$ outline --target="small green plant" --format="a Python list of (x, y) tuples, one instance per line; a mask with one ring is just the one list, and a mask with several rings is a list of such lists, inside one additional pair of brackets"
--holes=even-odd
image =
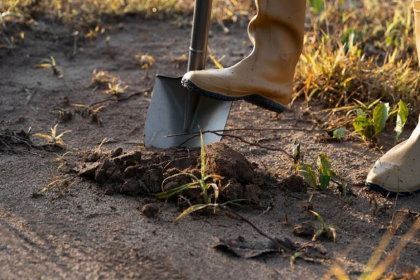
[(57, 130), (58, 124), (57, 124), (53, 127), (55, 128), (51, 128), (51, 135), (40, 133), (33, 134), (33, 136), (36, 136), (41, 137), (47, 139), (48, 142), (47, 143), (48, 145), (57, 146), (63, 148), (67, 147), (66, 146), (65, 142), (62, 140), (62, 136), (67, 133), (71, 132), (71, 130), (69, 130), (65, 131), (58, 135), (57, 134)]
[(315, 167), (311, 164), (305, 163), (301, 165), (299, 169), (299, 173), (303, 176), (305, 180), (312, 188), (317, 189), (326, 190), (329, 186), (333, 172), (331, 169), (331, 163), (329, 158), (323, 153), (318, 154)]
[(324, 153), (320, 153), (314, 158), (309, 155), (309, 157), (313, 159), (313, 163), (304, 162), (304, 155), (301, 150), (301, 144), (299, 140), (295, 140), (292, 153), (293, 153), (293, 156), (295, 171), (296, 174), (300, 174), (304, 179), (308, 185), (314, 189), (319, 189), (323, 191), (329, 187), (331, 182), (333, 182), (337, 184), (340, 191), (345, 195), (347, 192), (347, 184), (339, 174), (338, 172), (332, 169), (331, 161), (328, 156)]
[(395, 116), (397, 117), (395, 130), (396, 134), (396, 143), (401, 133), (402, 133), (409, 114), (407, 106), (404, 101), (400, 100), (398, 104), (391, 110), (389, 103), (379, 103), (379, 99), (367, 105), (357, 100), (355, 100), (360, 107), (347, 113), (348, 116), (356, 112), (356, 116), (353, 120), (353, 126), (356, 132), (361, 135), (364, 140), (368, 139), (372, 140), (384, 129), (387, 121), (391, 117)]
[(40, 60), (36, 66), (38, 68), (50, 68), (53, 70), (53, 74), (59, 78), (59, 79), (63, 78), (63, 76), (62, 72), (57, 65), (55, 60), (53, 56), (51, 56), (50, 59), (42, 59), (41, 62)]
[(330, 238), (335, 242), (336, 238), (336, 232), (335, 228), (331, 225), (327, 225), (324, 220), (320, 214), (312, 210), (309, 211), (314, 214), (317, 217), (321, 224), (321, 228), (315, 232), (315, 233), (312, 239), (314, 241), (320, 237), (324, 235)]
[[(192, 178), (193, 182), (156, 194), (155, 197), (163, 199), (168, 198), (187, 189), (196, 189), (200, 187), (204, 203), (192, 205), (177, 217), (177, 220), (191, 213), (211, 206), (216, 207), (218, 206), (217, 201), (219, 194), (219, 188), (216, 183), (209, 183), (208, 180), (210, 179), (221, 180), (221, 176), (213, 174), (209, 175), (206, 175), (205, 154), (203, 139), (201, 132), (200, 131), (201, 149), (201, 178), (196, 177), (194, 174), (188, 173), (180, 173), (167, 177), (162, 183), (162, 187), (165, 182), (175, 177), (180, 176), (188, 176)], [(212, 196), (209, 195), (208, 191), (211, 187), (214, 192), (214, 199), (212, 202)]]

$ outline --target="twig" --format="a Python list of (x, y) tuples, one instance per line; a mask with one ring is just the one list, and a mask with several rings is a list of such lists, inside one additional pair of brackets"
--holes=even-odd
[[(327, 132), (331, 130), (325, 129), (318, 129), (310, 128), (312, 129), (296, 128), (237, 128), (235, 129), (214, 130), (210, 130), (202, 131), (203, 135), (205, 133), (209, 133), (218, 132), (220, 133), (238, 131), (293, 131), (314, 132)], [(196, 136), (198, 132), (185, 132), (187, 133), (182, 133), (176, 134), (166, 135), (166, 137), (174, 137), (192, 135)]]
[(3, 141), (2, 137), (4, 138), (8, 137), (13, 140), (16, 141), (14, 144), (24, 144), (28, 146), (30, 148), (34, 148), (39, 150), (43, 150), (42, 146), (38, 146), (33, 144), (31, 141), (26, 139), (19, 136), (14, 135), (4, 134), (0, 133), (0, 141), (11, 150), (13, 150), (7, 143)]
[(13, 152), (15, 152), (13, 148), (12, 148), (5, 142), (0, 138), (0, 143), (1, 143), (9, 150)]
[(26, 99), (27, 103), (26, 101), (26, 106), (28, 106), (32, 100), (34, 96), (35, 96), (37, 92), (36, 90), (31, 92), (28, 88), (26, 88), (24, 89), (27, 94), (28, 92), (28, 95)]
[(280, 244), (276, 239), (271, 237), (266, 234), (261, 230), (257, 227), (250, 221), (238, 213), (234, 211), (226, 206), (222, 205), (218, 205), (220, 208), (231, 213), (232, 214), (238, 217), (242, 220), (247, 223), (253, 228), (261, 235), (267, 238), (271, 241), (272, 241), (279, 251), (288, 252), (286, 253), (292, 254), (291, 250), (288, 248)]
[(133, 97), (144, 93), (147, 92), (151, 91), (154, 88), (152, 87), (150, 88), (145, 90), (139, 91), (132, 93), (128, 96), (123, 98), (113, 99), (115, 98), (109, 98), (99, 101), (93, 103), (87, 106), (82, 112), (82, 115), (87, 109), (99, 104), (104, 103), (108, 101), (112, 101), (116, 102), (123, 101), (127, 100)]
[[(228, 134), (223, 134), (216, 131), (203, 131), (202, 134), (208, 133), (212, 133), (218, 136), (223, 137), (229, 137), (234, 138), (240, 141), (249, 145), (255, 146), (260, 148), (272, 151), (279, 151), (285, 154), (288, 158), (293, 159), (293, 156), (291, 155), (283, 149), (279, 148), (273, 148), (264, 146), (257, 143), (253, 143), (246, 140), (239, 136)], [(197, 133), (195, 133), (180, 144), (179, 147), (181, 146), (192, 139), (200, 135)], [(169, 137), (173, 137), (171, 136), (166, 136)]]
[(77, 31), (74, 35), (73, 48), (71, 56), (71, 59), (75, 58), (78, 52), (78, 44), (77, 46), (79, 35), (78, 37), (78, 33)]

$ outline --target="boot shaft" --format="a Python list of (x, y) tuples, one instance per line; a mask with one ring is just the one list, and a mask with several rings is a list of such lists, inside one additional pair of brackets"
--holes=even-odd
[(420, 0), (414, 0), (413, 3), (413, 9), (415, 22), (415, 26), (414, 30), (416, 42), (417, 52), (419, 60), (419, 65), (420, 63)]
[(255, 0), (257, 10), (257, 14), (250, 22), (248, 28), (248, 32), (251, 42), (255, 45), (255, 40), (258, 41), (257, 47), (263, 45), (265, 49), (269, 48), (275, 50), (280, 54), (287, 54), (302, 50), (306, 5), (306, 0)]

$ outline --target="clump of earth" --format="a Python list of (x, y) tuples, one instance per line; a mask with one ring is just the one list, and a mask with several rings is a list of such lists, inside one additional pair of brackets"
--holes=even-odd
[[(191, 176), (181, 174), (191, 174), (201, 179), (201, 161), (200, 150), (172, 149), (161, 152), (141, 151), (123, 151), (122, 147), (107, 152), (91, 151), (86, 154), (83, 162), (77, 169), (78, 175), (95, 181), (104, 192), (110, 195), (117, 193), (133, 196), (142, 195), (152, 195), (178, 187), (192, 182)], [(205, 146), (205, 161), (206, 175), (219, 175), (222, 179), (212, 179), (219, 189), (219, 201), (228, 201), (243, 199), (250, 203), (259, 204), (263, 189), (267, 187), (277, 187), (282, 190), (297, 191), (306, 191), (307, 185), (301, 178), (293, 175), (281, 181), (266, 174), (258, 168), (257, 164), (249, 162), (244, 155), (234, 150), (224, 143), (213, 143)], [(182, 196), (188, 198), (191, 202), (198, 203), (203, 201), (199, 189), (189, 189), (182, 192)]]

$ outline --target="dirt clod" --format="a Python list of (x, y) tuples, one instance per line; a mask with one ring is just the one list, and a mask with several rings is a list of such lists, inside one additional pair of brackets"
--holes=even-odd
[(304, 237), (311, 237), (314, 235), (315, 231), (315, 224), (311, 221), (306, 221), (302, 223), (295, 226), (293, 232), (294, 235)]
[(236, 179), (240, 183), (253, 183), (253, 178), (255, 177), (254, 166), (246, 159), (244, 155), (230, 148), (230, 147), (223, 143), (218, 142), (210, 144), (205, 147), (206, 159), (206, 166), (209, 174), (216, 174), (225, 177), (231, 177)]
[(140, 187), (139, 182), (131, 179), (127, 179), (129, 180), (125, 180), (125, 181), (120, 188), (120, 193), (125, 194), (132, 196), (135, 196), (139, 194), (141, 190)]
[(261, 188), (256, 185), (252, 184), (248, 184), (250, 185), (246, 185), (244, 189), (244, 198), (249, 200), (254, 203), (258, 205), (260, 201), (260, 197), (262, 192)]
[(158, 204), (154, 203), (144, 205), (141, 209), (141, 213), (148, 218), (152, 218), (156, 216), (159, 212), (160, 208)]
[[(154, 152), (150, 153), (137, 151), (124, 152), (122, 148), (118, 148), (111, 151), (99, 154), (93, 151), (86, 154), (95, 156), (89, 156), (89, 160), (96, 159), (96, 161), (85, 164), (80, 168), (76, 168), (78, 175), (93, 179), (110, 194), (115, 192), (132, 196), (143, 195), (151, 195), (161, 192), (164, 179), (170, 177), (163, 186), (163, 190), (166, 191), (192, 182), (192, 177), (187, 175), (177, 175), (183, 173), (191, 174), (197, 178), (201, 178), (201, 159), (199, 150), (174, 149), (163, 152)], [(251, 164), (242, 154), (221, 143), (213, 143), (205, 146), (206, 156), (206, 175), (218, 175), (222, 177), (221, 181), (213, 181), (220, 186), (220, 201), (227, 201), (245, 199), (254, 204), (259, 204), (264, 182), (264, 174), (256, 170), (256, 165)], [(183, 191), (182, 195), (189, 199), (193, 198), (199, 202), (201, 198), (200, 192), (197, 188)]]
[(163, 180), (162, 175), (160, 171), (156, 169), (150, 169), (145, 172), (141, 179), (144, 183), (146, 187), (147, 191), (147, 193), (152, 194), (158, 193), (161, 189), (161, 184)]
[(308, 185), (302, 177), (296, 175), (292, 175), (282, 180), (281, 184), (285, 190), (291, 192), (304, 192), (306, 193), (309, 186)]

